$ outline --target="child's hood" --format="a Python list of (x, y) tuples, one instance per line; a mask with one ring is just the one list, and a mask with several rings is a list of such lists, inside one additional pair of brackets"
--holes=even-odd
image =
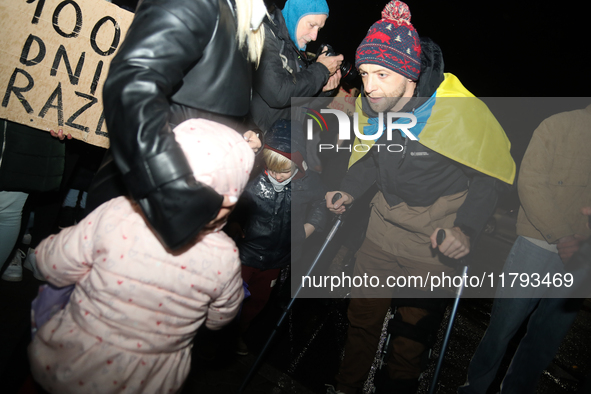
[(205, 119), (190, 119), (176, 126), (174, 130), (176, 140), (181, 146), (193, 170), (196, 180), (211, 187), (219, 194), (238, 198), (246, 185), (254, 163), (254, 153), (242, 136), (234, 130), (224, 125)]

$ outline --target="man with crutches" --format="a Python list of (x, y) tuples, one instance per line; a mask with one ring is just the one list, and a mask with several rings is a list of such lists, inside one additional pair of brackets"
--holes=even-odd
[[(362, 78), (363, 90), (356, 103), (357, 136), (349, 163), (349, 170), (340, 187), (341, 198), (332, 204), (334, 191), (326, 194), (327, 207), (335, 213), (341, 213), (376, 182), (379, 190), (372, 201), (371, 215), (366, 237), (357, 255), (354, 276), (378, 277), (370, 286), (353, 287), (348, 312), (350, 322), (343, 360), (336, 378), (337, 388), (329, 387), (329, 393), (359, 393), (370, 370), (376, 351), (384, 319), (393, 297), (408, 298), (418, 296), (405, 293), (408, 288), (419, 289), (434, 276), (453, 275), (454, 270), (443, 263), (447, 259), (456, 260), (468, 255), (473, 242), (494, 210), (502, 184), (513, 184), (515, 165), (509, 152), (510, 144), (501, 127), (485, 105), (467, 90), (453, 74), (443, 74), (443, 60), (440, 48), (431, 39), (420, 39), (410, 20), (410, 12), (407, 5), (399, 1), (391, 1), (383, 10), (381, 19), (372, 26), (356, 51), (356, 65)], [(426, 347), (423, 341), (409, 338), (403, 333), (391, 341), (392, 351), (387, 363), (388, 376), (397, 393), (414, 392), (422, 371), (421, 359)], [(402, 299), (395, 311), (411, 333), (413, 326), (423, 326), (433, 309), (406, 305)], [(439, 246), (436, 233), (443, 228), (447, 236)], [(419, 296), (428, 299), (434, 297), (428, 287)], [(439, 324), (430, 324), (432, 330), (438, 330)], [(393, 126), (391, 120), (401, 124)]]

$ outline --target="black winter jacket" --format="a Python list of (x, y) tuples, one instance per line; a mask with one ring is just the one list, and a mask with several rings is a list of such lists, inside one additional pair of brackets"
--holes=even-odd
[[(502, 182), (458, 163), (437, 153), (415, 141), (402, 137), (401, 133), (394, 132), (392, 141), (386, 141), (386, 133), (380, 138), (365, 157), (350, 168), (341, 185), (341, 189), (356, 198), (361, 196), (375, 181), (390, 207), (404, 202), (411, 206), (431, 206), (438, 198), (468, 190), (466, 199), (458, 211), (454, 225), (463, 228), (474, 239), (476, 234), (480, 232), (493, 212), (498, 199), (498, 191)], [(417, 85), (416, 98), (399, 112), (411, 112), (413, 106), (417, 107), (425, 100), (432, 95), (443, 80), (443, 59), (440, 48), (433, 41), (421, 39), (422, 59), (421, 74)], [(379, 153), (376, 144), (397, 144), (404, 147), (404, 152), (390, 153), (382, 145)], [(364, 112), (372, 115), (374, 111), (364, 102)]]
[(41, 192), (57, 190), (61, 184), (65, 161), (65, 142), (53, 137), (47, 132), (3, 119), (0, 119), (0, 191)]
[(234, 4), (229, 0), (145, 0), (141, 4), (124, 41), (112, 62), (104, 88), (104, 108), (113, 156), (132, 198), (138, 202), (153, 228), (169, 248), (178, 249), (193, 239), (203, 226), (215, 217), (221, 207), (222, 197), (211, 188), (195, 181), (190, 167), (172, 132), (175, 125), (189, 118), (207, 118), (236, 128), (249, 109), (252, 68), (242, 52), (238, 50)]
[(318, 95), (328, 80), (330, 74), (328, 69), (320, 63), (310, 63), (304, 58), (305, 54), (298, 50), (290, 38), (283, 16), (279, 8), (272, 6), (269, 11), (271, 18), (266, 17), (263, 23), (265, 28), (265, 44), (260, 64), (253, 77), (253, 95), (251, 105), (251, 114), (255, 123), (265, 132), (279, 119), (291, 119), (291, 98), (296, 97), (312, 97)]
[(248, 184), (231, 219), (240, 223), (245, 237), (236, 239), (242, 264), (263, 270), (281, 268), (300, 258), (302, 253), (302, 245), (305, 239), (304, 224), (309, 223), (315, 227), (315, 231), (322, 231), (328, 215), (325, 207), (324, 196), (326, 191), (322, 184), (319, 174), (308, 170), (304, 177), (291, 182), (280, 192), (276, 192), (266, 173), (262, 173)]

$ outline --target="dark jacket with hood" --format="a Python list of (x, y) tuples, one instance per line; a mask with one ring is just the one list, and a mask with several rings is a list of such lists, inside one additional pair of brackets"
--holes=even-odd
[[(401, 133), (394, 131), (392, 140), (387, 141), (385, 132), (366, 156), (350, 168), (341, 185), (342, 190), (358, 199), (375, 181), (390, 207), (404, 202), (411, 206), (429, 207), (439, 198), (468, 190), (466, 199), (458, 211), (454, 225), (463, 229), (474, 240), (474, 236), (481, 231), (494, 210), (498, 197), (498, 190), (502, 187), (502, 182), (458, 163), (437, 153), (415, 141), (403, 137)], [(421, 72), (415, 92), (415, 98), (399, 112), (411, 112), (425, 102), (436, 90), (444, 79), (443, 71), (444, 65), (441, 49), (429, 39), (421, 39)], [(398, 144), (404, 147), (403, 152), (397, 153), (388, 152), (383, 145), (378, 153), (377, 144)], [(377, 115), (363, 99), (363, 111), (372, 117)]]
[[(315, 231), (322, 231), (328, 216), (324, 196), (327, 190), (322, 183), (319, 174), (307, 168), (305, 161), (305, 146), (298, 142), (292, 144), (290, 140), (291, 122), (287, 120), (278, 120), (269, 131), (266, 137), (266, 145), (279, 152), (291, 152), (291, 160), (298, 166), (298, 171), (290, 183), (280, 192), (276, 192), (266, 170), (247, 185), (230, 220), (238, 221), (241, 225), (245, 237), (236, 239), (242, 264), (259, 269), (269, 269), (280, 268), (298, 260), (302, 254), (302, 248), (305, 238), (304, 223), (313, 224)], [(303, 131), (299, 130), (299, 135), (303, 135)]]
[(267, 16), (263, 22), (265, 29), (265, 40), (264, 49), (259, 67), (255, 71), (253, 79), (253, 95), (251, 105), (251, 114), (255, 123), (265, 132), (279, 119), (291, 119), (291, 97), (312, 97), (321, 93), (322, 88), (327, 82), (330, 75), (329, 70), (320, 63), (310, 63), (305, 57), (305, 53), (299, 50), (291, 39), (284, 19), (280, 9), (272, 5), (269, 10), (271, 21)]
[(113, 156), (131, 196), (138, 202), (149, 222), (166, 245), (172, 249), (177, 249), (194, 239), (195, 235), (219, 213), (223, 198), (211, 188), (195, 181), (190, 167), (172, 132), (174, 126), (189, 118), (207, 118), (237, 129), (249, 110), (252, 66), (238, 47), (236, 36), (237, 24), (233, 0), (144, 0), (139, 7), (125, 39), (110, 65), (109, 74), (104, 87), (104, 108)]

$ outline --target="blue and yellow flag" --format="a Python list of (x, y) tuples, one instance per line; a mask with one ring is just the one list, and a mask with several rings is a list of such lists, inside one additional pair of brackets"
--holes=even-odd
[[(414, 114), (417, 118), (417, 124), (408, 130), (417, 138), (419, 143), (442, 155), (485, 174), (510, 184), (514, 181), (516, 169), (515, 163), (510, 153), (510, 142), (501, 126), (485, 104), (466, 89), (454, 74), (446, 73), (445, 78), (436, 91), (425, 103), (415, 110)], [(362, 134), (365, 126), (371, 127), (375, 122), (369, 119), (363, 112), (361, 106), (361, 96), (356, 99), (356, 112), (358, 116), (358, 128)], [(349, 168), (366, 154), (368, 149), (364, 148), (358, 152), (354, 149), (350, 157)], [(371, 140), (363, 140), (364, 145), (373, 145), (375, 141)], [(354, 145), (362, 144), (357, 137)]]

